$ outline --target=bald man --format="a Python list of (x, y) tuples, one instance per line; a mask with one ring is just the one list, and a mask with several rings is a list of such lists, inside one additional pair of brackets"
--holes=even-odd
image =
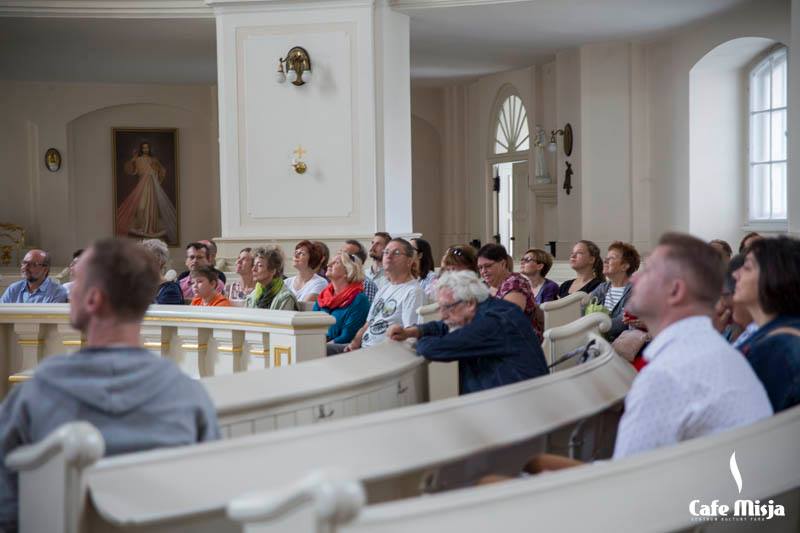
[(5, 291), (0, 299), (0, 303), (63, 303), (67, 301), (68, 295), (66, 288), (49, 278), (49, 274), (51, 261), (48, 253), (42, 250), (35, 249), (28, 252), (21, 263), (21, 273), (24, 279), (11, 284)]

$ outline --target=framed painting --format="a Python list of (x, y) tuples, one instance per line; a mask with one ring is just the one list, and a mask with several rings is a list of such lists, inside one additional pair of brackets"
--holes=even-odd
[(113, 155), (114, 231), (116, 235), (142, 239), (159, 238), (171, 246), (179, 246), (179, 216), (178, 131), (174, 128), (112, 128)]

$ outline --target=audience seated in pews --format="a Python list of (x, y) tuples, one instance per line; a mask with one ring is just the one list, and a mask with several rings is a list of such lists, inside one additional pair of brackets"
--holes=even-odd
[(70, 281), (66, 283), (62, 284), (68, 295), (75, 278), (75, 266), (77, 265), (78, 259), (85, 250), (81, 248), (73, 252), (72, 259), (68, 267)]
[(367, 321), (348, 345), (332, 345), (332, 351), (348, 351), (376, 345), (386, 340), (388, 328), (396, 323), (405, 327), (419, 323), (417, 309), (424, 304), (424, 295), (418, 281), (411, 272), (416, 257), (413, 248), (409, 242), (401, 238), (390, 239), (382, 253), (383, 269), (387, 282), (379, 291), (369, 310)]
[(481, 277), (488, 286), (491, 294), (496, 298), (505, 300), (517, 305), (529, 319), (541, 342), (543, 322), (543, 317), (537, 316), (537, 306), (528, 279), (519, 273), (513, 273), (508, 266), (512, 263), (503, 245), (490, 243), (483, 246), (478, 252), (477, 264)]
[(739, 246), (738, 253), (743, 254), (746, 248), (748, 248), (752, 243), (756, 241), (765, 238), (756, 232), (748, 232), (742, 239)]
[(255, 282), (253, 278), (253, 259), (252, 248), (246, 247), (241, 250), (235, 263), (236, 273), (240, 276), (240, 280), (229, 284), (228, 295), (229, 300), (235, 300), (242, 301), (252, 292), (255, 287)]
[(257, 248), (254, 252), (253, 279), (257, 283), (254, 289), (247, 297), (245, 301), (246, 307), (276, 310), (297, 310), (297, 302), (295, 297), (285, 284), (283, 277), (284, 261), (283, 252), (278, 248), (273, 246)]
[(35, 249), (27, 252), (22, 261), (20, 270), (23, 279), (13, 283), (7, 287), (0, 299), (0, 303), (62, 303), (67, 302), (68, 294), (65, 288), (49, 277), (51, 261), (49, 254), (42, 250)]
[(559, 299), (579, 291), (587, 293), (590, 293), (604, 281), (603, 272), (603, 261), (600, 255), (600, 250), (594, 242), (586, 240), (580, 240), (574, 245), (569, 259), (570, 267), (576, 272), (577, 276), (575, 279), (564, 281), (559, 288)]
[(429, 300), (435, 298), (435, 282), (437, 278), (435, 271), (435, 265), (431, 246), (428, 241), (420, 238), (410, 240), (416, 254), (417, 262), (416, 266), (421, 287), (426, 296)]
[[(131, 241), (108, 239), (96, 243), (85, 252), (77, 266), (70, 307), (70, 324), (85, 335), (87, 347), (72, 355), (48, 357), (40, 364), (31, 380), (12, 389), (0, 408), (0, 444), (3, 458), (19, 446), (38, 442), (64, 423), (83, 420), (93, 424), (102, 433), (107, 456), (167, 446), (176, 446), (217, 439), (220, 435), (214, 407), (202, 384), (185, 375), (172, 361), (156, 356), (140, 346), (140, 324), (147, 308), (152, 301), (159, 283), (159, 274), (149, 253)], [(15, 531), (17, 518), (17, 476), (0, 463), (0, 530)]]
[[(718, 254), (708, 243), (684, 234), (668, 233), (662, 237), (643, 268), (632, 277), (633, 288), (628, 306), (647, 326), (654, 338), (644, 352), (649, 364), (635, 379), (625, 401), (625, 410), (619, 426), (614, 453), (616, 459), (752, 423), (770, 416), (773, 412), (765, 389), (743, 357), (722, 338), (712, 325), (711, 318), (723, 282), (723, 268)], [(547, 454), (533, 458), (525, 468), (531, 473), (568, 467), (580, 463), (571, 459)]]
[(726, 264), (730, 261), (733, 254), (732, 249), (729, 243), (724, 240), (720, 239), (715, 239), (708, 242), (719, 253), (722, 258), (724, 263)]
[(202, 266), (191, 273), (192, 285), (194, 297), (190, 304), (193, 306), (211, 306), (230, 307), (231, 303), (225, 295), (218, 292), (217, 287), (219, 280), (216, 271), (209, 266)]
[[(361, 260), (362, 272), (365, 267), (367, 258), (367, 254), (362, 244), (358, 241), (354, 239), (348, 239), (340, 251), (357, 258)], [(371, 305), (378, 290), (377, 285), (365, 275), (363, 282), (363, 290)]]
[(531, 286), (532, 292), (537, 306), (543, 303), (557, 299), (559, 287), (557, 283), (546, 278), (553, 264), (553, 257), (546, 251), (539, 249), (530, 249), (525, 252), (520, 260), (521, 266), (521, 274), (527, 278)]
[(384, 271), (383, 262), (383, 252), (385, 248), (391, 240), (391, 236), (385, 232), (378, 232), (374, 234), (369, 251), (369, 255), (372, 260), (370, 268), (365, 268), (365, 276), (376, 284), (379, 290), (388, 283)]
[(781, 411), (800, 403), (800, 241), (786, 237), (758, 239), (747, 246), (743, 265), (734, 272), (736, 286), (733, 298), (734, 304), (745, 306), (759, 328), (739, 346), (765, 387), (775, 412)]
[(479, 275), (480, 275), (477, 263), (477, 251), (471, 245), (453, 245), (447, 249), (441, 261), (440, 267), (443, 272), (454, 271), (470, 270)]
[(167, 245), (159, 239), (147, 239), (140, 244), (151, 253), (155, 261), (160, 274), (160, 283), (154, 301), (155, 304), (174, 305), (180, 305), (184, 304), (184, 297), (179, 283), (175, 281), (175, 272), (170, 270), (171, 278), (167, 274), (166, 270), (169, 260), (169, 254)]
[(303, 240), (296, 245), (293, 256), (293, 266), (298, 271), (296, 275), (285, 280), (285, 284), (298, 301), (314, 302), (323, 289), (328, 285), (326, 279), (317, 273), (324, 257), (324, 251), (319, 245), (308, 240)]
[(416, 352), (432, 361), (459, 361), (459, 388), (461, 395), (513, 383), (547, 374), (548, 370), (540, 343), (528, 319), (515, 304), (491, 297), (488, 289), (474, 273), (469, 271), (442, 273), (436, 285), (438, 302), (442, 320), (406, 327), (397, 324), (390, 327), (388, 335), (394, 340), (401, 341), (410, 338), (417, 338)]
[(330, 282), (322, 291), (314, 306), (313, 311), (323, 311), (331, 315), (336, 319), (336, 323), (331, 325), (327, 333), (327, 339), (329, 343), (328, 355), (340, 352), (332, 345), (347, 345), (365, 323), (370, 306), (369, 301), (363, 290), (363, 282), (364, 276), (361, 261), (357, 256), (351, 256), (344, 252), (339, 252), (328, 266), (327, 276)]
[(186, 246), (186, 266), (188, 270), (181, 273), (178, 277), (178, 281), (181, 288), (184, 299), (193, 299), (193, 295), (191, 279), (190, 273), (202, 266), (209, 266), (216, 271), (220, 281), (217, 285), (217, 292), (224, 293), (225, 277), (223, 273), (215, 269), (208, 258), (209, 249), (207, 245), (201, 242), (193, 242)]
[(610, 341), (614, 341), (627, 327), (623, 319), (623, 311), (629, 299), (631, 290), (630, 277), (638, 270), (640, 263), (640, 257), (638, 252), (631, 244), (615, 241), (609, 247), (603, 265), (603, 274), (607, 280), (596, 287), (590, 294), (591, 298), (599, 304), (604, 306), (612, 320), (612, 325), (606, 336)]

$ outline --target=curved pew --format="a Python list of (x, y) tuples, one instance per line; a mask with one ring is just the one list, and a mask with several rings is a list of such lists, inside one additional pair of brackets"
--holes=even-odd
[[(325, 356), (325, 333), (335, 319), (326, 313), (315, 312), (274, 311), (257, 309), (150, 305), (142, 323), (142, 338), (145, 347), (174, 360), (190, 375), (197, 377), (245, 371), (249, 369), (282, 366)], [(0, 360), (3, 382), (0, 387), (6, 387), (10, 375), (33, 369), (46, 356), (77, 351), (84, 342), (80, 333), (70, 326), (68, 304), (1, 304), (0, 309), (0, 346), (4, 347), (4, 357)]]
[[(304, 472), (331, 464), (346, 468), (369, 485), (372, 502), (419, 494), (419, 483), (430, 469), (469, 458), (473, 455), (526, 442), (539, 449), (547, 434), (572, 422), (600, 413), (620, 402), (629, 389), (635, 371), (614, 353), (601, 337), (596, 337), (604, 353), (585, 364), (548, 376), (448, 400), (254, 436), (170, 450), (160, 450), (105, 459), (81, 471), (82, 485), (89, 494), (86, 505), (72, 512), (87, 519), (86, 531), (187, 531), (215, 531), (238, 530), (223, 512), (229, 500), (249, 490), (283, 487)], [(47, 482), (55, 502), (22, 501), (21, 515), (64, 507), (65, 496), (59, 482), (39, 477), (39, 483)], [(24, 477), (49, 465), (40, 465), (39, 469), (23, 472)], [(483, 475), (486, 471), (473, 471), (472, 475)]]
[(224, 437), (237, 437), (369, 413), (426, 402), (428, 398), (427, 360), (417, 355), (409, 345), (401, 343), (386, 344), (292, 366), (205, 378), (202, 381), (216, 408), (220, 426)]
[[(431, 362), (428, 367), (429, 375), (429, 383), (430, 389), (429, 394), (431, 402), (459, 396), (459, 371), (458, 362)], [(417, 311), (422, 323), (441, 320), (438, 303), (436, 302), (419, 307)]]
[[(343, 532), (391, 533), (395, 532), (436, 533), (443, 531), (490, 531), (498, 526), (498, 517), (502, 517), (502, 531), (529, 532), (532, 526), (541, 531), (611, 531), (623, 533), (690, 531), (768, 530), (773, 531), (798, 531), (800, 527), (800, 463), (797, 459), (797, 442), (800, 437), (800, 406), (752, 425), (616, 461), (592, 464), (559, 472), (417, 499), (367, 506), (353, 523), (336, 530)], [(724, 515), (717, 513), (716, 521), (708, 521), (698, 514), (711, 510), (713, 504), (728, 507)], [(251, 495), (248, 507), (258, 523), (258, 499)], [(778, 506), (782, 506), (785, 517), (777, 516)], [(732, 465), (734, 452), (738, 481)], [(262, 505), (271, 503), (267, 497), (261, 501)], [(350, 501), (350, 515), (355, 514)]]
[[(589, 295), (579, 291), (563, 298), (541, 304), (540, 307), (544, 315), (544, 322), (543, 331), (568, 324), (582, 317), (583, 313), (583, 307), (589, 303)], [(552, 358), (549, 343), (543, 342), (543, 348), (546, 359)]]
[(611, 320), (609, 316), (603, 313), (591, 313), (570, 323), (546, 330), (543, 335), (543, 347), (547, 347), (545, 353), (550, 355), (546, 358), (549, 365), (553, 365), (550, 371), (559, 371), (575, 365), (577, 358), (563, 359), (567, 354), (588, 343), (588, 336), (589, 332), (604, 333), (611, 328)]

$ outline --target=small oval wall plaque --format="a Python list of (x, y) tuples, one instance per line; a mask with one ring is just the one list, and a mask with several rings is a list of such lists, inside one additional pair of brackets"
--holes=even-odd
[(573, 131), (570, 123), (567, 123), (564, 128), (564, 140), (563, 142), (564, 152), (567, 157), (571, 156), (573, 148)]
[(61, 155), (57, 149), (53, 148), (49, 148), (45, 154), (44, 160), (46, 168), (51, 172), (56, 172), (60, 169), (62, 161)]

